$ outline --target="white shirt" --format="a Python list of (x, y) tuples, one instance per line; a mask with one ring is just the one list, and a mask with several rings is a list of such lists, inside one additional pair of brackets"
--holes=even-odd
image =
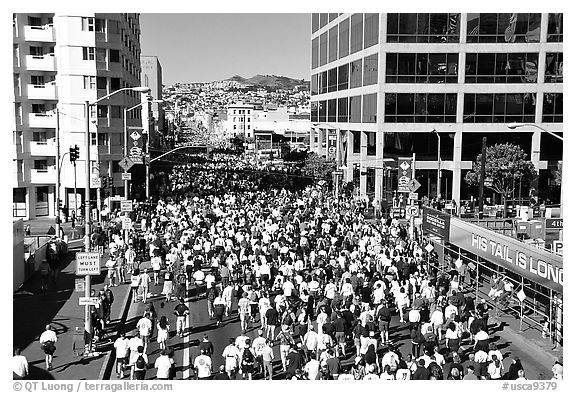
[(206, 378), (211, 376), (212, 372), (212, 363), (211, 358), (206, 355), (200, 355), (196, 357), (194, 362), (194, 366), (197, 370), (197, 374), (198, 378)]
[(20, 355), (16, 355), (14, 356), (13, 357), (12, 364), (13, 372), (19, 376), (24, 377), (28, 375), (28, 364), (27, 360), (24, 356)]
[(144, 317), (138, 321), (137, 326), (138, 329), (141, 336), (147, 336), (149, 335), (152, 328), (152, 324), (151, 322), (148, 318)]
[(143, 346), (143, 342), (141, 338), (134, 336), (136, 337), (132, 337), (129, 341), (129, 348), (131, 352), (136, 353), (139, 346)]
[(114, 345), (115, 350), (116, 348), (116, 357), (119, 358), (125, 358), (128, 356), (130, 347), (130, 340), (126, 338), (119, 337), (115, 342)]
[(173, 361), (166, 355), (160, 355), (156, 360), (154, 366), (157, 370), (156, 377), (159, 378), (169, 378), (170, 370)]
[(320, 363), (318, 360), (312, 359), (304, 366), (304, 370), (307, 374), (310, 380), (315, 380), (318, 374), (319, 370)]
[(51, 341), (55, 343), (57, 342), (57, 337), (55, 332), (51, 330), (45, 330), (41, 335), (39, 340), (41, 344), (45, 343), (46, 342)]

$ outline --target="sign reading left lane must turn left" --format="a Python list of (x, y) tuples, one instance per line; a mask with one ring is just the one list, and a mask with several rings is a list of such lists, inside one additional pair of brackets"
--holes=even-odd
[(89, 252), (85, 252), (81, 253), (76, 253), (76, 275), (100, 275), (101, 270), (100, 265), (100, 258), (99, 253)]

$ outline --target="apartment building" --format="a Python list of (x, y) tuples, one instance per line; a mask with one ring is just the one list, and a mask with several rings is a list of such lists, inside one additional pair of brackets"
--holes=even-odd
[[(153, 100), (159, 101), (163, 100), (162, 89), (162, 66), (157, 56), (141, 56), (141, 65), (142, 75), (141, 77), (142, 85), (150, 88), (150, 94)], [(154, 131), (157, 133), (163, 134), (165, 127), (165, 116), (162, 102), (151, 102), (151, 113), (154, 119)]]
[[(519, 183), (520, 195), (527, 198), (529, 194), (558, 203), (561, 191), (551, 186), (553, 174), (562, 158), (562, 141), (531, 125), (510, 130), (506, 125), (513, 122), (533, 124), (562, 136), (563, 126), (563, 37), (562, 14), (490, 13), (347, 14), (312, 14), (311, 121), (310, 148), (318, 153), (335, 159), (344, 172), (344, 180), (355, 184), (363, 195), (381, 198), (387, 189), (395, 189), (397, 158), (416, 156), (416, 179), (422, 184), (419, 197), (440, 195), (458, 202), (477, 195), (477, 188), (468, 186), (463, 178), (481, 152), (482, 138), (487, 137), (487, 145), (510, 142), (521, 146), (540, 174), (533, 184)], [(440, 166), (441, 177), (438, 185), (437, 172)]]
[[(85, 101), (93, 102), (106, 95), (122, 88), (141, 86), (139, 14), (75, 14), (39, 13), (35, 14), (13, 14), (13, 29), (14, 115), (13, 122), (13, 216), (31, 219), (42, 216), (55, 216), (57, 195), (56, 188), (56, 160), (60, 158), (61, 168), (60, 201), (70, 209), (83, 202), (85, 185), (85, 165), (89, 161), (92, 175), (112, 176), (115, 193), (120, 193), (123, 184), (118, 164), (123, 155), (123, 109), (141, 103), (141, 93), (124, 91), (89, 108), (91, 155), (86, 158), (85, 143), (86, 120), (84, 106)], [(141, 111), (133, 110), (127, 119), (128, 126), (141, 126)], [(76, 145), (81, 149), (75, 170), (68, 157), (69, 148)], [(60, 135), (60, 156), (57, 158), (56, 143), (57, 127)], [(101, 190), (94, 188), (90, 200), (96, 201)]]

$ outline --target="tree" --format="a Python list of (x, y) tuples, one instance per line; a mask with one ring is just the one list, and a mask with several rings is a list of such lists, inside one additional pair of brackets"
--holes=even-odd
[(558, 168), (552, 172), (553, 176), (553, 184), (556, 186), (561, 186), (562, 184), (562, 162), (559, 162), (558, 164)]
[(332, 172), (336, 170), (336, 163), (328, 160), (322, 156), (320, 156), (316, 153), (310, 152), (306, 158), (304, 166), (303, 171), (306, 176), (309, 176), (322, 179), (330, 182), (332, 176)]
[[(527, 155), (520, 146), (508, 143), (492, 145), (486, 149), (485, 180), (485, 186), (490, 189), (501, 195), (505, 209), (507, 198), (510, 198), (513, 191), (515, 182), (519, 179), (528, 184), (535, 178), (536, 172), (533, 163), (526, 159)], [(472, 170), (467, 173), (464, 180), (470, 185), (478, 186), (480, 179), (482, 154), (479, 154), (473, 166)]]

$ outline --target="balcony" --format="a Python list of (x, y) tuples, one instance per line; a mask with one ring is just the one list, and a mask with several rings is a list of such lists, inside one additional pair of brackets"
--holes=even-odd
[(55, 31), (52, 25), (43, 25), (41, 26), (24, 26), (24, 38), (26, 41), (49, 42), (55, 42)]
[(27, 96), (29, 99), (50, 100), (57, 100), (56, 90), (56, 86), (55, 82), (49, 82), (49, 83), (38, 85), (33, 85), (31, 84), (27, 86)]
[(55, 56), (52, 54), (47, 54), (42, 56), (32, 55), (26, 55), (26, 66), (28, 70), (53, 72), (56, 71), (56, 65)]
[(48, 156), (52, 157), (56, 156), (56, 148), (55, 139), (49, 139), (45, 141), (29, 141), (29, 152), (31, 156)]
[(30, 184), (56, 184), (56, 171), (54, 166), (50, 166), (42, 169), (30, 169)]
[(55, 113), (51, 112), (44, 112), (40, 113), (29, 113), (29, 119), (28, 123), (29, 127), (34, 128), (56, 128), (56, 118)]

